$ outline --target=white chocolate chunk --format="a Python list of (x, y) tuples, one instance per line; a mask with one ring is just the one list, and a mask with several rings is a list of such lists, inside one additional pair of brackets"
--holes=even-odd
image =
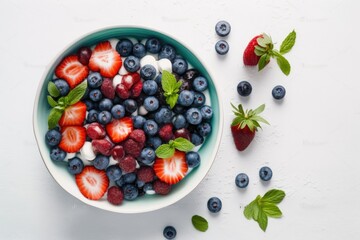
[(120, 75), (122, 76), (128, 74), (128, 71), (125, 69), (124, 64), (123, 64), (120, 69), (119, 72)]
[(80, 150), (80, 153), (83, 159), (91, 161), (95, 159), (96, 155), (93, 150), (91, 142), (87, 141), (86, 141), (83, 146)]
[(157, 63), (158, 63), (158, 68), (160, 72), (163, 72), (165, 70), (169, 72), (172, 72), (172, 64), (170, 60), (165, 58), (164, 59), (160, 59)]
[(76, 153), (67, 153), (65, 159), (63, 160), (67, 162), (70, 158), (71, 159), (74, 158), (76, 155)]
[(118, 75), (116, 75), (113, 79), (113, 86), (115, 89), (117, 85), (121, 83), (122, 79), (122, 76)]
[(140, 61), (140, 63), (141, 67), (142, 67), (148, 64), (152, 65), (157, 69), (158, 69), (157, 64), (156, 58), (150, 55), (147, 55), (143, 57)]
[(138, 110), (138, 114), (141, 115), (146, 115), (148, 112), (143, 105), (141, 105)]
[(109, 166), (119, 164), (119, 162), (115, 160), (111, 155), (109, 158)]

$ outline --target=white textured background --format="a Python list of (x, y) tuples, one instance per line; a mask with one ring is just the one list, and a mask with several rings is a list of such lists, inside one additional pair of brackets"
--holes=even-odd
[[(359, 55), (359, 3), (354, 0), (301, 1), (259, 0), (252, 1), (206, 0), (131, 1), (59, 0), (44, 1), (36, 0), (1, 0), (0, 5), (0, 134), (0, 239), (162, 239), (162, 229), (169, 224), (175, 226), (178, 232), (177, 239), (260, 239), (288, 240), (307, 239), (357, 239), (360, 234), (360, 177), (359, 170), (360, 102)], [(206, 178), (191, 194), (172, 206), (151, 213), (131, 215), (114, 214), (87, 206), (71, 196), (58, 186), (48, 172), (39, 155), (32, 130), (32, 109), (36, 89), (47, 64), (68, 44), (82, 35), (102, 27), (122, 24), (143, 25), (169, 33), (192, 48), (207, 61), (207, 66), (212, 69), (214, 80), (219, 83), (225, 115), (225, 123), (221, 146), (213, 166)], [(278, 44), (294, 28), (298, 34), (296, 45), (287, 57), (292, 65), (292, 71), (290, 77), (284, 77), (273, 61), (263, 72), (246, 69), (242, 63), (242, 53), (248, 41), (257, 34), (267, 31)], [(263, 115), (272, 123), (261, 130), (252, 144), (245, 153), (238, 153), (232, 143), (229, 125), (233, 117), (230, 108), (230, 101), (236, 103), (243, 102), (246, 107), (256, 107), (264, 102), (267, 106)], [(263, 233), (254, 221), (245, 220), (241, 209), (258, 194), (263, 194), (272, 187), (286, 190), (287, 196), (280, 205), (285, 217), (281, 219), (270, 219), (267, 232)], [(229, 21), (233, 27), (228, 39), (231, 51), (224, 57), (218, 57), (214, 50), (214, 44), (219, 39), (214, 32), (214, 25), (221, 19)], [(193, 214), (199, 214), (207, 218), (210, 226), (206, 233), (197, 232), (192, 226), (190, 219)], [(239, 80), (249, 80), (253, 86), (253, 92), (248, 99), (240, 99), (235, 89)], [(207, 211), (206, 202), (210, 196), (219, 196), (223, 202), (223, 210), (214, 216)], [(274, 176), (269, 185), (259, 182), (258, 169), (265, 164), (273, 168)], [(249, 175), (251, 183), (244, 192), (235, 187), (234, 178), (238, 172), (245, 172)], [(271, 96), (271, 88), (278, 84), (284, 85), (288, 91), (283, 103), (275, 102)]]

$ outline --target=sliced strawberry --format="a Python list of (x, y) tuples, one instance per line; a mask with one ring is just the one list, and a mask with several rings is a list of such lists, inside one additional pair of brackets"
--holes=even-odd
[(124, 141), (132, 131), (133, 129), (133, 123), (132, 118), (128, 117), (123, 117), (125, 118), (118, 119), (114, 119), (113, 121), (106, 125), (106, 130), (110, 138), (114, 143), (118, 143)]
[(76, 175), (75, 179), (78, 187), (83, 196), (91, 200), (99, 200), (106, 192), (108, 188), (109, 184), (109, 180), (105, 172), (106, 171), (99, 170), (92, 166), (86, 166), (81, 173)]
[(60, 148), (66, 152), (70, 153), (74, 153), (79, 151), (81, 149), (85, 142), (86, 138), (86, 130), (84, 127), (80, 126), (66, 126), (61, 128), (62, 137), (60, 142), (59, 144), (59, 148)]
[(105, 77), (114, 77), (118, 72), (122, 65), (122, 61), (120, 56), (118, 52), (114, 49), (111, 46), (110, 42), (108, 41), (104, 41), (96, 45), (95, 49), (94, 49), (89, 62), (89, 68), (93, 71), (99, 71), (102, 76)]
[(63, 126), (70, 126), (83, 125), (86, 115), (86, 104), (82, 102), (78, 102), (75, 104), (67, 107), (64, 112), (59, 121), (59, 125), (62, 127)]
[(188, 166), (186, 162), (185, 152), (178, 151), (176, 150), (173, 156), (169, 158), (157, 158), (153, 166), (156, 176), (162, 181), (169, 184), (175, 184), (185, 177), (186, 174), (188, 170)]
[(63, 79), (69, 84), (70, 88), (73, 88), (80, 83), (87, 77), (89, 70), (87, 66), (82, 65), (79, 61), (77, 56), (75, 55), (71, 55), (66, 57), (65, 57), (55, 69), (55, 73), (57, 77)]

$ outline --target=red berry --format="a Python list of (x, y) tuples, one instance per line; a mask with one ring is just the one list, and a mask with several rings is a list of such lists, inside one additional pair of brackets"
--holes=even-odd
[(115, 95), (115, 88), (114, 88), (112, 80), (109, 78), (104, 78), (101, 87), (101, 91), (103, 95), (107, 98), (112, 99), (114, 99)]
[(111, 149), (111, 155), (115, 160), (119, 161), (125, 157), (125, 152), (123, 146), (119, 145), (117, 145)]
[(160, 128), (159, 132), (159, 136), (164, 142), (168, 142), (170, 140), (174, 139), (175, 137), (172, 131), (173, 129), (173, 125), (169, 123), (167, 124), (166, 124)]
[(123, 172), (128, 173), (134, 172), (136, 169), (136, 162), (135, 158), (129, 155), (126, 156), (126, 157), (119, 161), (119, 166), (122, 170)]
[(86, 131), (88, 137), (89, 137), (94, 140), (97, 139), (102, 139), (106, 136), (106, 132), (103, 126), (100, 124), (96, 122), (89, 124)]
[(119, 187), (115, 186), (113, 186), (109, 188), (107, 192), (107, 199), (111, 204), (116, 205), (120, 205), (122, 202), (124, 198), (123, 192), (122, 191)]
[(131, 90), (131, 93), (132, 97), (137, 97), (141, 94), (143, 86), (143, 83), (140, 81), (135, 84), (133, 86)]
[(190, 141), (190, 134), (189, 130), (185, 128), (181, 128), (181, 129), (176, 130), (174, 133), (175, 138), (181, 137), (186, 139)]
[(136, 129), (134, 130), (130, 133), (129, 138), (135, 140), (136, 142), (144, 144), (146, 140), (146, 137), (144, 131), (140, 129)]
[(135, 157), (135, 158), (140, 156), (141, 152), (142, 149), (144, 145), (143, 143), (139, 143), (132, 139), (127, 139), (124, 143), (124, 149), (126, 153), (127, 154), (132, 156)]
[(167, 195), (171, 190), (171, 185), (164, 182), (160, 180), (155, 180), (153, 184), (154, 191), (158, 194), (163, 195)]
[(143, 166), (139, 168), (137, 172), (137, 179), (146, 183), (149, 182), (153, 181), (155, 176), (154, 169), (152, 167), (148, 166)]
[(97, 139), (92, 141), (92, 146), (95, 152), (100, 153), (106, 156), (110, 156), (111, 154), (111, 150), (113, 146), (113, 143), (106, 139)]
[(117, 95), (122, 99), (128, 99), (130, 97), (130, 93), (131, 93), (127, 87), (121, 83), (117, 85), (115, 90)]
[(92, 52), (90, 48), (88, 47), (83, 47), (81, 48), (80, 48), (78, 52), (78, 56), (79, 62), (83, 64), (84, 65), (88, 65)]

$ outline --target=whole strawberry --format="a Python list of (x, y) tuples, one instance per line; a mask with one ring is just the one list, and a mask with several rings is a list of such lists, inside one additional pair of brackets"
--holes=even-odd
[(231, 127), (232, 134), (236, 148), (240, 151), (242, 151), (246, 149), (252, 141), (254, 139), (257, 129), (261, 127), (259, 121), (266, 124), (270, 124), (266, 120), (258, 115), (265, 110), (265, 105), (263, 104), (254, 110), (247, 110), (245, 111), (240, 103), (237, 108), (232, 104), (231, 104), (234, 109), (233, 113), (237, 116), (233, 120)]
[(277, 63), (281, 70), (286, 76), (290, 74), (291, 67), (289, 63), (283, 55), (289, 52), (295, 43), (296, 37), (296, 32), (292, 31), (285, 39), (282, 43), (279, 51), (275, 49), (271, 37), (264, 33), (260, 35), (254, 37), (249, 43), (245, 49), (243, 56), (243, 61), (246, 66), (253, 66), (258, 65), (258, 71), (262, 70), (270, 61), (271, 58), (276, 58)]

